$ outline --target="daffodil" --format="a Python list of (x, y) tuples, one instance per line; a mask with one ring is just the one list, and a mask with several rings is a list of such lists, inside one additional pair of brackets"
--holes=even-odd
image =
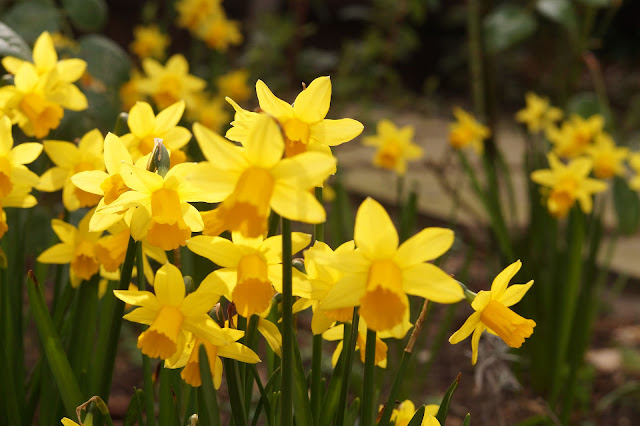
[(176, 11), (178, 12), (177, 25), (180, 27), (186, 28), (192, 31), (195, 31), (203, 20), (210, 15), (222, 13), (221, 8), (221, 0), (178, 0), (175, 5)]
[(242, 43), (243, 39), (240, 29), (240, 22), (227, 19), (224, 13), (218, 14), (211, 14), (201, 21), (195, 31), (196, 36), (202, 40), (211, 48), (225, 53), (230, 46), (238, 45)]
[(36, 198), (30, 194), (32, 187), (25, 185), (14, 185), (10, 193), (2, 199), (0, 201), (0, 239), (8, 229), (8, 226), (4, 209), (8, 207), (25, 208), (29, 208), (35, 206), (37, 202)]
[(179, 151), (191, 140), (191, 134), (189, 130), (178, 125), (185, 109), (185, 101), (179, 101), (163, 110), (156, 116), (148, 102), (137, 102), (134, 107), (130, 110), (128, 118), (128, 125), (131, 132), (122, 136), (122, 141), (129, 150), (134, 161), (143, 156), (152, 152), (155, 138), (160, 138), (171, 153), (171, 166), (184, 162), (186, 158), (185, 152)]
[(143, 76), (138, 69), (132, 69), (130, 79), (119, 88), (119, 96), (121, 103), (121, 108), (127, 111), (131, 109), (137, 102), (145, 99), (145, 95), (141, 91), (139, 87), (139, 82), (143, 80)]
[[(276, 236), (265, 239), (259, 238), (244, 238), (238, 233), (233, 233), (233, 242), (220, 237), (202, 235), (194, 237), (187, 242), (189, 249), (195, 253), (207, 258), (223, 268), (211, 273), (203, 282), (207, 282), (211, 276), (221, 280), (227, 285), (223, 294), (227, 299), (234, 302), (238, 314), (247, 318), (255, 314), (260, 315), (270, 308), (271, 300), (275, 293), (282, 291), (282, 236)], [(305, 275), (292, 268), (293, 278), (293, 294), (298, 296), (309, 297), (310, 293), (310, 287)], [(292, 255), (306, 247), (310, 241), (310, 235), (294, 232), (292, 236)]]
[(247, 82), (249, 77), (249, 71), (245, 69), (238, 69), (222, 75), (216, 79), (216, 85), (220, 94), (226, 97), (227, 96), (237, 101), (241, 102), (247, 100), (250, 95), (250, 89)]
[(228, 342), (224, 344), (217, 344), (211, 343), (201, 338), (193, 337), (186, 347), (184, 354), (189, 357), (185, 360), (184, 356), (175, 362), (168, 360), (164, 363), (167, 368), (179, 368), (184, 367), (180, 375), (186, 383), (194, 387), (200, 387), (202, 382), (199, 365), (199, 350), (201, 346), (205, 347), (214, 386), (217, 390), (220, 388), (222, 376), (223, 368), (221, 357), (237, 360), (241, 362), (253, 364), (261, 361), (258, 355), (251, 349), (236, 341), (244, 336), (244, 331), (224, 327), (221, 330)]
[(625, 171), (624, 162), (628, 155), (628, 148), (624, 147), (616, 147), (615, 143), (611, 137), (606, 133), (602, 133), (595, 137), (595, 143), (586, 148), (586, 153), (593, 159), (593, 172), (595, 177), (601, 179), (608, 179), (621, 174)]
[(88, 281), (99, 272), (100, 264), (96, 255), (96, 246), (103, 232), (89, 232), (89, 223), (94, 210), (92, 210), (83, 217), (80, 221), (77, 228), (70, 224), (58, 219), (52, 219), (51, 224), (53, 230), (61, 242), (45, 250), (37, 259), (40, 263), (61, 264), (70, 264), (70, 278), (72, 287), (78, 287), (83, 280)]
[[(261, 109), (278, 120), (282, 127), (285, 137), (285, 151), (286, 157), (291, 157), (309, 150), (314, 151), (330, 152), (330, 146), (336, 146), (354, 139), (362, 132), (363, 126), (360, 122), (347, 118), (337, 120), (325, 119), (330, 106), (331, 94), (331, 82), (329, 76), (315, 78), (296, 98), (292, 105), (276, 97), (261, 79), (256, 84), (256, 90)], [(242, 110), (236, 104), (232, 102), (236, 112), (235, 121), (231, 124), (235, 126), (227, 132), (227, 138), (240, 142), (246, 139), (248, 129), (246, 121), (255, 118), (255, 114)]]
[(457, 121), (454, 123), (450, 124), (449, 137), (449, 142), (452, 147), (456, 149), (463, 149), (467, 147), (471, 147), (478, 153), (482, 153), (484, 148), (484, 140), (490, 137), (490, 129), (480, 123), (470, 114), (458, 107), (454, 107), (453, 113)]
[(583, 212), (590, 213), (592, 209), (592, 194), (606, 190), (607, 186), (604, 182), (588, 177), (592, 167), (592, 160), (584, 157), (577, 158), (564, 165), (554, 153), (549, 153), (548, 158), (550, 169), (536, 170), (530, 175), (533, 181), (550, 189), (547, 200), (547, 207), (551, 215), (560, 218), (565, 217), (577, 199)]
[(363, 141), (364, 145), (377, 147), (377, 151), (373, 160), (373, 164), (382, 168), (395, 171), (399, 175), (405, 175), (408, 160), (417, 160), (423, 156), (423, 149), (412, 142), (414, 135), (414, 128), (411, 126), (406, 126), (402, 128), (398, 128), (390, 120), (384, 119), (377, 123), (377, 135), (365, 137)]
[(201, 166), (198, 173), (191, 177), (191, 181), (215, 197), (214, 202), (223, 201), (214, 211), (202, 213), (206, 235), (216, 235), (227, 229), (248, 237), (266, 236), (268, 215), (271, 209), (285, 218), (308, 223), (323, 223), (326, 217), (324, 208), (308, 190), (323, 183), (335, 167), (335, 159), (327, 154), (310, 152), (291, 158), (282, 159), (285, 144), (280, 130), (274, 119), (262, 114), (254, 119), (241, 149), (198, 123), (194, 124), (194, 133), (208, 162)]
[(74, 211), (82, 207), (91, 207), (97, 205), (102, 196), (82, 190), (74, 185), (70, 178), (74, 175), (83, 171), (104, 170), (103, 148), (104, 138), (97, 128), (83, 135), (78, 145), (70, 142), (60, 141), (44, 141), (44, 150), (55, 165), (41, 176), (40, 184), (36, 188), (41, 191), (51, 192), (63, 189), (63, 204), (68, 211)]
[(220, 132), (223, 127), (228, 125), (230, 121), (230, 114), (225, 108), (226, 104), (223, 98), (215, 96), (212, 97), (204, 93), (194, 96), (194, 106), (187, 111), (187, 115), (190, 120), (195, 121), (215, 132)]
[(397, 232), (388, 214), (380, 204), (371, 198), (367, 198), (358, 209), (355, 222), (354, 239), (357, 249), (352, 253), (346, 253), (330, 258), (328, 262), (332, 267), (343, 271), (345, 275), (329, 292), (320, 304), (319, 309), (334, 309), (351, 306), (360, 306), (359, 313), (370, 329), (379, 332), (391, 330), (405, 323), (409, 313), (408, 294), (419, 296), (440, 303), (455, 303), (464, 297), (462, 290), (455, 280), (435, 265), (425, 262), (435, 259), (447, 251), (453, 243), (454, 235), (451, 230), (442, 228), (426, 228), (400, 245)]
[(572, 115), (569, 120), (565, 121), (559, 129), (551, 129), (547, 132), (547, 136), (554, 146), (552, 151), (560, 157), (568, 159), (575, 158), (585, 153), (588, 147), (592, 145), (598, 136), (603, 132), (604, 124), (604, 119), (600, 114), (595, 114), (586, 119), (576, 115)]
[(168, 36), (160, 31), (157, 25), (152, 25), (148, 26), (136, 26), (133, 31), (134, 35), (134, 41), (130, 44), (130, 48), (133, 53), (141, 59), (149, 57), (160, 59), (164, 58), (166, 49), (168, 46), (170, 41)]
[[(417, 410), (414, 404), (411, 400), (404, 400), (392, 412), (391, 421), (394, 422), (394, 426), (407, 426), (413, 418)], [(440, 424), (435, 417), (438, 413), (439, 407), (437, 404), (430, 404), (425, 406), (425, 411), (421, 426), (432, 426), (436, 425), (439, 426)], [(434, 419), (436, 423), (432, 423)]]
[[(332, 364), (335, 368), (344, 345), (344, 330), (345, 324), (339, 324), (328, 329), (321, 334), (324, 340), (333, 341), (340, 340), (332, 356)], [(387, 364), (387, 344), (381, 339), (391, 337), (388, 333), (376, 333), (375, 349), (374, 364), (381, 368), (386, 368)], [(362, 318), (359, 323), (358, 332), (355, 349), (360, 351), (361, 362), (365, 363), (366, 346), (367, 326)]]
[(519, 348), (526, 338), (530, 337), (536, 324), (533, 320), (524, 318), (512, 311), (509, 307), (519, 302), (533, 284), (533, 279), (525, 284), (516, 284), (508, 287), (509, 282), (521, 268), (522, 264), (519, 260), (510, 265), (497, 275), (492, 284), (490, 291), (480, 291), (470, 305), (475, 311), (466, 321), (459, 330), (452, 335), (448, 341), (452, 344), (459, 343), (473, 333), (472, 340), (472, 363), (476, 365), (478, 354), (478, 345), (480, 337), (485, 330), (500, 337), (507, 345), (513, 348)]
[(40, 143), (24, 143), (14, 146), (11, 121), (6, 115), (0, 118), (0, 204), (12, 191), (15, 185), (31, 187), (38, 185), (40, 178), (26, 167), (25, 164), (29, 164), (35, 160), (40, 154), (43, 148)]
[(540, 97), (532, 92), (528, 92), (525, 97), (526, 101), (526, 107), (516, 113), (515, 117), (517, 121), (526, 124), (529, 132), (535, 134), (542, 132), (546, 132), (553, 128), (558, 121), (562, 118), (563, 114), (562, 110), (556, 107), (550, 105), (548, 98)]
[(63, 426), (80, 426), (79, 424), (72, 420), (66, 417), (62, 419), (61, 422)]
[(149, 95), (153, 100), (158, 108), (163, 109), (168, 107), (181, 100), (185, 101), (187, 105), (191, 105), (193, 96), (205, 88), (206, 82), (199, 78), (189, 74), (189, 66), (187, 61), (183, 55), (177, 54), (170, 57), (164, 66), (153, 59), (147, 58), (143, 60), (142, 66), (146, 76), (137, 82), (138, 89), (141, 93)]
[(203, 340), (215, 345), (222, 345), (232, 342), (231, 338), (209, 317), (208, 313), (218, 301), (219, 295), (211, 291), (208, 286), (202, 283), (197, 290), (185, 296), (185, 286), (182, 275), (179, 269), (168, 262), (157, 271), (154, 283), (155, 294), (145, 291), (114, 290), (115, 296), (126, 303), (140, 307), (127, 314), (123, 318), (133, 322), (145, 324), (151, 326), (139, 335), (137, 347), (141, 349), (142, 353), (152, 358), (168, 359), (177, 353), (182, 354), (185, 347), (192, 335)]
[(185, 245), (192, 232), (200, 232), (203, 228), (203, 223), (199, 211), (188, 202), (212, 202), (210, 195), (197, 189), (190, 184), (187, 178), (198, 167), (193, 163), (181, 163), (170, 169), (164, 178), (157, 174), (127, 163), (121, 163), (120, 174), (124, 183), (130, 189), (109, 205), (104, 205), (97, 210), (97, 214), (118, 212), (137, 206), (131, 216), (130, 223), (131, 234), (133, 238), (139, 241), (146, 238), (149, 243), (164, 250), (172, 250)]

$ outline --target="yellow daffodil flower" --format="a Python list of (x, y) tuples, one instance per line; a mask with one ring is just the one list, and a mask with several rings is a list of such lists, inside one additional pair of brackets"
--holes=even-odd
[(558, 218), (565, 217), (577, 199), (584, 214), (592, 211), (592, 194), (605, 191), (607, 186), (604, 182), (588, 177), (592, 167), (592, 160), (584, 157), (577, 158), (571, 161), (566, 165), (561, 162), (554, 153), (549, 153), (547, 157), (551, 168), (533, 171), (530, 178), (535, 182), (551, 189), (547, 201), (547, 207), (551, 215)]
[[(296, 98), (292, 105), (276, 97), (261, 79), (256, 84), (256, 90), (261, 109), (268, 114), (276, 118), (282, 126), (285, 137), (285, 157), (291, 157), (309, 150), (314, 151), (330, 152), (329, 146), (336, 146), (354, 139), (362, 132), (363, 126), (360, 122), (348, 118), (336, 120), (326, 119), (330, 104), (332, 85), (329, 76), (315, 78)], [(253, 119), (255, 115), (247, 111), (239, 111), (237, 104), (231, 102), (236, 110), (236, 116), (231, 128), (227, 133), (226, 137), (239, 143), (247, 138), (247, 125), (243, 121)]]
[(510, 265), (497, 275), (492, 284), (490, 291), (480, 291), (472, 302), (471, 306), (475, 311), (466, 321), (459, 330), (454, 333), (449, 339), (450, 344), (457, 344), (468, 337), (472, 332), (472, 364), (476, 365), (478, 354), (478, 346), (480, 337), (485, 330), (500, 337), (507, 345), (513, 348), (519, 348), (526, 338), (530, 337), (536, 324), (533, 320), (524, 318), (512, 311), (509, 307), (519, 302), (533, 284), (533, 279), (525, 284), (516, 284), (507, 288), (510, 281), (520, 269), (522, 265), (519, 260)]
[(41, 182), (36, 188), (41, 191), (51, 192), (63, 189), (63, 204), (68, 211), (74, 211), (82, 207), (91, 207), (97, 205), (101, 198), (99, 195), (82, 190), (73, 184), (70, 178), (74, 175), (83, 171), (104, 170), (103, 148), (104, 138), (97, 128), (83, 135), (77, 147), (74, 143), (62, 141), (44, 141), (44, 150), (55, 165), (41, 176)]
[(171, 151), (171, 166), (184, 162), (187, 154), (180, 150), (191, 140), (191, 134), (189, 130), (178, 125), (185, 109), (185, 101), (179, 101), (163, 110), (156, 117), (150, 105), (145, 102), (137, 102), (129, 112), (128, 125), (131, 132), (122, 136), (121, 140), (129, 150), (134, 161), (143, 156), (152, 152), (155, 138), (163, 139), (163, 143)]
[(168, 262), (157, 271), (154, 283), (155, 294), (145, 291), (114, 290), (115, 296), (126, 303), (140, 307), (127, 314), (122, 318), (151, 326), (139, 336), (137, 346), (141, 349), (142, 353), (152, 358), (168, 359), (177, 353), (182, 354), (185, 347), (192, 335), (203, 340), (215, 345), (225, 345), (233, 340), (209, 317), (208, 313), (218, 301), (219, 295), (212, 291), (203, 282), (196, 291), (185, 296), (185, 287), (182, 274), (179, 269)]
[(377, 123), (377, 134), (373, 136), (364, 137), (363, 144), (367, 146), (373, 146), (378, 148), (373, 160), (373, 164), (382, 168), (395, 171), (399, 175), (404, 175), (406, 171), (407, 161), (420, 159), (423, 155), (423, 149), (411, 141), (414, 136), (414, 128), (411, 126), (406, 126), (402, 128), (398, 128), (390, 120), (384, 119)]
[(253, 364), (261, 361), (258, 355), (251, 349), (237, 342), (244, 335), (243, 331), (224, 327), (221, 329), (229, 342), (225, 344), (214, 344), (200, 338), (193, 337), (189, 343), (185, 348), (185, 353), (188, 357), (186, 360), (182, 359), (175, 362), (168, 360), (164, 363), (166, 368), (179, 368), (184, 367), (180, 375), (186, 383), (194, 387), (199, 387), (202, 383), (199, 365), (199, 349), (201, 345), (204, 345), (215, 389), (219, 389), (221, 385), (223, 367), (221, 357), (237, 360), (241, 362)]
[(640, 153), (633, 153), (629, 155), (629, 164), (632, 169), (636, 174), (630, 179), (629, 184), (630, 188), (636, 191), (640, 191)]
[[(204, 236), (197, 236), (186, 242), (190, 250), (197, 254), (207, 258), (222, 267), (209, 275), (203, 282), (207, 282), (212, 277), (225, 283), (224, 296), (235, 304), (238, 314), (247, 318), (255, 314), (260, 315), (269, 309), (271, 305), (271, 300), (275, 293), (282, 291), (282, 236), (276, 236), (265, 239), (259, 238), (244, 238), (238, 233), (233, 233), (233, 242), (220, 237)], [(293, 295), (309, 298), (310, 292), (310, 286), (304, 274), (293, 268)], [(311, 237), (307, 234), (295, 232), (292, 235), (292, 255), (303, 249), (309, 244)]]
[(143, 80), (143, 75), (139, 70), (134, 68), (131, 72), (130, 80), (124, 83), (119, 89), (119, 95), (122, 110), (129, 111), (138, 101), (142, 101), (146, 96), (140, 91), (139, 82)]
[(470, 114), (458, 107), (454, 107), (453, 113), (457, 121), (450, 124), (449, 137), (449, 142), (452, 147), (456, 149), (463, 149), (469, 146), (478, 153), (482, 153), (484, 148), (484, 140), (490, 137), (490, 129), (480, 123)]
[[(345, 324), (340, 324), (330, 328), (322, 333), (323, 340), (333, 341), (340, 340), (332, 356), (332, 364), (335, 368), (344, 345), (344, 330)], [(381, 368), (386, 368), (387, 364), (387, 344), (381, 339), (391, 337), (386, 333), (378, 333), (376, 336), (374, 364)], [(361, 362), (365, 363), (367, 326), (364, 321), (360, 319), (355, 349), (360, 351)]]
[(146, 238), (149, 243), (164, 250), (172, 250), (185, 245), (192, 232), (200, 232), (203, 228), (203, 223), (199, 211), (187, 202), (212, 202), (210, 195), (190, 185), (187, 176), (194, 172), (197, 166), (193, 163), (183, 163), (171, 168), (164, 178), (157, 174), (127, 163), (121, 163), (120, 174), (124, 183), (131, 190), (121, 194), (119, 198), (110, 204), (100, 207), (96, 213), (114, 213), (138, 206), (133, 212), (130, 219), (131, 236), (138, 241)]
[[(6, 219), (6, 215), (4, 208), (10, 207), (21, 208), (31, 208), (37, 204), (36, 198), (30, 194), (32, 187), (27, 185), (13, 185), (11, 192), (2, 199), (0, 201), (0, 239), (8, 229), (8, 225)], [(0, 251), (0, 261), (2, 256)]]
[(222, 128), (229, 124), (230, 118), (230, 114), (225, 108), (226, 104), (223, 98), (215, 96), (212, 97), (205, 94), (204, 92), (194, 97), (194, 107), (187, 111), (187, 115), (190, 120), (195, 121), (215, 132), (220, 132)]
[(71, 285), (75, 288), (79, 286), (82, 280), (88, 281), (99, 272), (100, 263), (96, 255), (96, 246), (103, 232), (89, 232), (89, 223), (93, 214), (93, 209), (83, 217), (80, 221), (77, 228), (70, 224), (55, 218), (51, 222), (52, 229), (61, 241), (61, 242), (45, 250), (37, 259), (37, 262), (55, 264), (70, 264), (70, 275)]
[(562, 110), (556, 107), (551, 106), (548, 98), (540, 97), (532, 92), (528, 92), (525, 97), (526, 101), (526, 107), (515, 114), (516, 121), (526, 124), (529, 132), (535, 134), (542, 132), (547, 132), (554, 127), (556, 123), (562, 118), (563, 114)]
[(309, 191), (312, 187), (321, 185), (335, 168), (335, 159), (327, 154), (310, 152), (291, 158), (282, 159), (285, 144), (279, 127), (271, 117), (262, 114), (254, 119), (242, 149), (195, 122), (193, 129), (204, 155), (210, 161), (199, 168), (200, 172), (191, 177), (191, 181), (198, 184), (202, 191), (207, 191), (215, 198), (214, 202), (223, 201), (216, 210), (202, 213), (205, 226), (204, 235), (216, 235), (227, 229), (251, 238), (266, 235), (268, 215), (271, 209), (285, 218), (308, 223), (320, 223), (325, 221), (325, 212), (323, 207)]
[(40, 178), (34, 173), (29, 170), (25, 165), (33, 162), (40, 154), (43, 148), (42, 144), (38, 143), (23, 143), (14, 147), (14, 143), (11, 131), (12, 127), (10, 119), (5, 115), (0, 118), (0, 204), (13, 190), (14, 186), (18, 185), (32, 187), (38, 185)]
[(193, 96), (205, 88), (206, 84), (204, 80), (189, 74), (189, 66), (187, 61), (182, 54), (177, 54), (170, 57), (164, 66), (153, 59), (147, 58), (143, 60), (142, 65), (144, 71), (146, 75), (137, 83), (139, 91), (144, 94), (149, 95), (153, 100), (158, 108), (163, 109), (168, 107), (181, 100), (185, 101), (187, 105), (191, 105)]
[(245, 69), (239, 69), (227, 73), (221, 76), (216, 79), (216, 85), (220, 94), (226, 97), (229, 97), (239, 102), (247, 100), (250, 96), (250, 89), (248, 85), (249, 71)]
[(611, 137), (606, 133), (602, 133), (596, 137), (594, 144), (587, 147), (585, 151), (593, 159), (593, 172), (595, 177), (601, 179), (608, 179), (621, 174), (625, 171), (624, 162), (628, 155), (628, 148), (624, 147), (616, 147), (615, 143)]
[(149, 26), (136, 26), (133, 31), (134, 35), (134, 41), (130, 44), (130, 48), (133, 53), (141, 59), (149, 57), (157, 59), (163, 59), (165, 56), (165, 52), (170, 42), (169, 36), (161, 32), (157, 25), (151, 25)]
[(550, 129), (547, 135), (554, 146), (553, 150), (560, 158), (570, 159), (584, 154), (587, 149), (603, 131), (604, 125), (604, 119), (601, 115), (597, 114), (585, 119), (577, 115), (572, 115), (569, 120), (565, 121), (559, 129)]
[(176, 11), (178, 12), (177, 25), (180, 27), (186, 28), (192, 31), (195, 31), (203, 20), (210, 15), (222, 13), (221, 0), (178, 0), (175, 5)]
[(357, 250), (352, 253), (342, 253), (339, 257), (333, 256), (327, 263), (345, 273), (344, 277), (332, 288), (320, 304), (319, 309), (333, 309), (360, 305), (359, 312), (370, 329), (381, 332), (390, 330), (407, 322), (409, 311), (409, 304), (407, 294), (419, 296), (440, 303), (455, 303), (464, 297), (463, 291), (454, 279), (436, 266), (427, 262), (440, 256), (448, 250), (454, 241), (453, 231), (442, 228), (426, 228), (400, 245), (397, 232), (388, 214), (377, 201), (367, 197), (358, 210), (355, 221), (354, 238)]
[(195, 31), (195, 35), (206, 43), (208, 47), (225, 53), (229, 47), (241, 44), (244, 39), (240, 30), (240, 22), (228, 19), (224, 13), (222, 14), (211, 14), (201, 21)]
[[(417, 410), (413, 402), (409, 400), (404, 400), (392, 412), (391, 419), (395, 426), (407, 426), (413, 418)], [(440, 426), (440, 424), (435, 417), (439, 409), (439, 405), (435, 404), (430, 404), (425, 406), (425, 411), (421, 426)], [(436, 423), (433, 423), (434, 419)]]
[(80, 426), (79, 424), (72, 420), (66, 417), (62, 419), (61, 422), (63, 426)]

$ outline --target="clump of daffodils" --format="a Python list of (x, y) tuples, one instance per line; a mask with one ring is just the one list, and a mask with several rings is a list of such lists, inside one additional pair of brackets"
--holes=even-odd
[(420, 159), (424, 154), (422, 148), (413, 142), (414, 134), (414, 128), (410, 126), (399, 128), (389, 120), (383, 119), (377, 123), (377, 135), (365, 137), (363, 141), (364, 145), (376, 147), (377, 150), (373, 159), (373, 164), (384, 169), (391, 170), (402, 177), (406, 172), (407, 166), (407, 162)]

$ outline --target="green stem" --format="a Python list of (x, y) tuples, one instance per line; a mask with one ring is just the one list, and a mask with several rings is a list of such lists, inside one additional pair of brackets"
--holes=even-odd
[[(229, 398), (232, 410), (232, 415), (236, 426), (247, 426), (247, 414), (245, 410), (244, 402), (241, 387), (240, 389), (241, 383), (240, 376), (237, 367), (237, 362), (232, 359), (224, 359), (224, 367), (226, 371), (227, 385), (228, 386)], [(293, 425), (292, 421), (289, 425)]]
[(322, 380), (322, 361), (323, 339), (321, 334), (313, 335), (312, 346), (312, 358), (311, 381), (311, 407), (313, 415), (314, 424), (318, 426), (320, 419), (320, 409), (323, 395)]
[(336, 426), (343, 426), (344, 422), (347, 403), (353, 357), (355, 350), (358, 332), (359, 322), (357, 307), (354, 309), (352, 322), (349, 328), (346, 323), (344, 328), (345, 332), (343, 340), (346, 344), (343, 345), (344, 359), (345, 360), (340, 397), (337, 413)]
[(375, 382), (374, 384), (375, 362), (376, 332), (372, 330), (367, 330), (364, 375), (364, 381), (361, 408), (361, 426), (372, 426), (374, 423), (374, 401)]
[[(155, 426), (155, 412), (154, 389), (153, 384), (151, 363), (149, 357), (141, 353), (143, 366), (144, 390), (144, 400), (146, 416), (146, 426)], [(139, 243), (136, 250), (136, 265), (137, 273), (138, 291), (146, 291), (146, 281), (144, 273), (144, 262), (143, 245)]]
[(282, 218), (281, 226), (282, 228), (282, 264), (283, 270), (282, 277), (282, 335), (283, 341), (281, 367), (282, 372), (281, 391), (281, 424), (284, 426), (291, 426), (293, 422), (293, 341), (294, 337), (293, 330), (293, 320), (292, 307), (293, 303), (292, 288), (292, 254), (291, 223), (288, 219)]
[(481, 16), (481, 0), (469, 0), (468, 4), (467, 23), (469, 56), (470, 76), (472, 96), (474, 104), (474, 110), (480, 119), (485, 120), (486, 116), (485, 104), (483, 58), (482, 39)]

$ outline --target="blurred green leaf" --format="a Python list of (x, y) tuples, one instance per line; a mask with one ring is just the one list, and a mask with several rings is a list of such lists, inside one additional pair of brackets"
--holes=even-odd
[(457, 388), (461, 377), (461, 373), (459, 373), (454, 381), (447, 390), (443, 398), (436, 416), (436, 419), (443, 425), (445, 424), (448, 413), (449, 406), (453, 395)]
[(345, 420), (344, 424), (349, 425), (355, 425), (358, 417), (360, 413), (360, 400), (357, 396), (348, 408), (345, 414)]
[(425, 405), (422, 405), (415, 413), (408, 424), (408, 426), (420, 426), (422, 423), (425, 413)]
[(595, 94), (591, 92), (582, 92), (571, 97), (567, 103), (566, 109), (569, 114), (576, 114), (582, 116), (583, 118), (587, 118), (595, 114), (600, 114), (604, 116), (607, 126), (611, 121), (611, 117), (605, 108), (603, 108)]
[(495, 9), (484, 18), (484, 31), (486, 48), (489, 53), (498, 53), (511, 47), (522, 41), (534, 33), (537, 27), (537, 21), (531, 12), (524, 7), (518, 6), (513, 4), (505, 3)]
[(0, 21), (0, 57), (11, 56), (30, 61), (32, 58), (31, 50), (26, 42), (11, 28)]
[(463, 424), (463, 426), (470, 426), (470, 413), (468, 413), (465, 418)]
[(575, 33), (577, 30), (577, 17), (572, 3), (568, 0), (538, 0), (536, 7), (539, 13), (548, 18), (566, 27), (570, 33)]
[(80, 57), (88, 62), (87, 69), (90, 75), (105, 85), (106, 89), (117, 92), (120, 86), (129, 79), (129, 74), (131, 67), (131, 62), (126, 52), (117, 44), (108, 38), (101, 35), (87, 35), (78, 40), (80, 47)]
[(2, 20), (19, 34), (29, 43), (33, 43), (43, 31), (56, 32), (60, 30), (62, 20), (59, 11), (52, 4), (34, 0), (26, 0), (28, 1), (17, 2), (7, 11)]
[(618, 223), (618, 228), (621, 233), (627, 235), (634, 234), (638, 228), (640, 221), (640, 201), (636, 192), (629, 188), (627, 181), (620, 177), (615, 177), (613, 181), (613, 192), (614, 202)]
[(62, 0), (63, 6), (72, 24), (79, 30), (87, 32), (92, 31), (100, 31), (104, 26), (107, 20), (108, 12), (107, 3), (103, 0)]
[(612, 0), (577, 0), (581, 3), (589, 6), (596, 7), (608, 7), (612, 5)]
[(136, 389), (131, 399), (123, 422), (124, 426), (133, 426), (137, 424), (142, 425), (142, 401), (144, 396), (144, 392), (140, 389)]

